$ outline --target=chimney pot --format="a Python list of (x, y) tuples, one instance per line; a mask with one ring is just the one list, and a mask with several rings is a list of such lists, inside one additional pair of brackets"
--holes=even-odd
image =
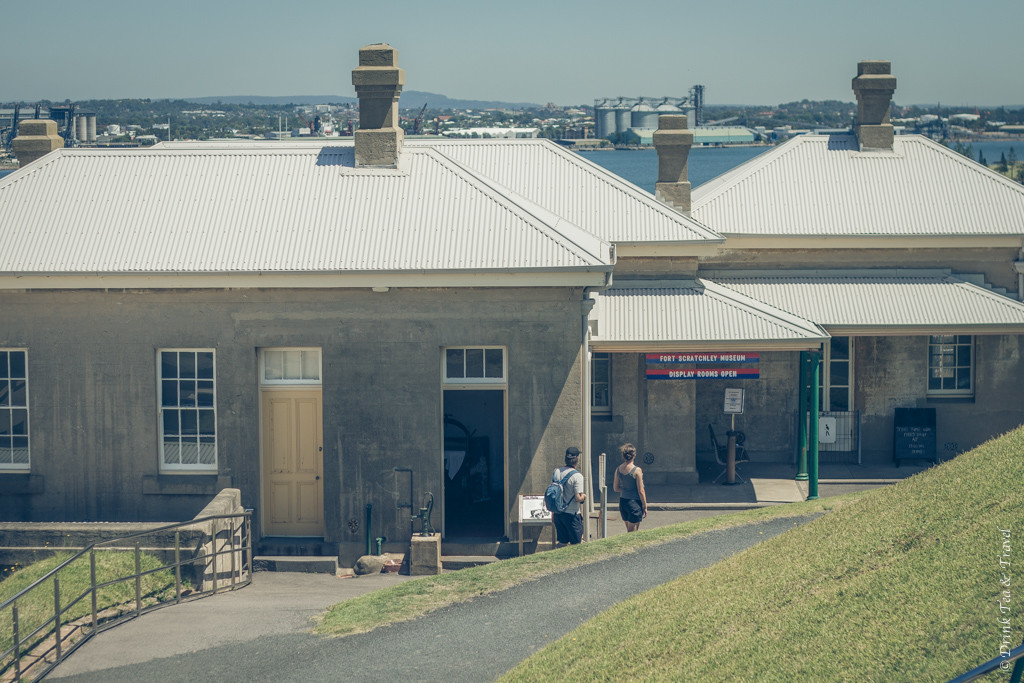
[(894, 129), (890, 122), (889, 112), (893, 93), (896, 88), (896, 79), (891, 74), (891, 63), (886, 60), (866, 60), (858, 63), (858, 75), (852, 80), (852, 86), (857, 99), (858, 111), (855, 130), (861, 149), (893, 149)]
[(12, 149), (19, 162), (21, 168), (55, 150), (64, 147), (64, 140), (59, 135), (56, 121), (47, 119), (32, 119), (19, 122), (19, 134), (12, 142)]
[(356, 166), (396, 166), (405, 134), (398, 124), (398, 101), (405, 82), (405, 70), (398, 68), (398, 51), (386, 44), (374, 44), (359, 49), (359, 65), (352, 73), (352, 81), (359, 99), (359, 129), (354, 132)]
[(688, 179), (688, 156), (693, 143), (694, 135), (687, 127), (687, 119), (686, 115), (667, 114), (659, 116), (659, 128), (653, 133), (653, 141), (658, 157), (658, 179), (656, 183), (655, 198), (686, 214), (691, 211), (691, 185)]

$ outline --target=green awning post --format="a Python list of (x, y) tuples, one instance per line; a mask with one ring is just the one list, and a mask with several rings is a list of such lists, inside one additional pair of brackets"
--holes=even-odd
[(807, 467), (807, 418), (808, 396), (807, 392), (808, 380), (808, 352), (801, 350), (799, 362), (799, 400), (797, 429), (798, 433), (798, 455), (796, 480), (803, 481), (808, 480)]
[(818, 433), (819, 421), (819, 391), (820, 363), (821, 353), (811, 351), (808, 355), (810, 362), (810, 423), (808, 463), (809, 485), (807, 500), (818, 500), (818, 475), (819, 453)]

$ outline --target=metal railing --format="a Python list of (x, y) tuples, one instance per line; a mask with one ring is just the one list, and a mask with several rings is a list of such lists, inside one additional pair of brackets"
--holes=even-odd
[[(209, 516), (147, 530), (115, 539), (90, 544), (0, 605), (0, 681), (38, 680), (94, 635), (120, 623), (162, 607), (248, 585), (252, 574), (251, 509), (240, 513)], [(173, 547), (143, 546), (145, 537), (169, 539), (173, 532)], [(112, 553), (102, 578), (96, 560), (98, 553)], [(49, 597), (39, 598), (37, 592), (52, 593), (52, 612), (39, 603), (49, 603)], [(182, 540), (191, 546), (187, 559), (182, 559)], [(124, 568), (125, 556), (131, 554), (133, 569)], [(86, 560), (88, 564), (88, 580), (84, 578)]]
[(995, 658), (949, 681), (949, 683), (966, 683), (980, 678), (997, 670), (1008, 671), (1010, 664), (1015, 662), (1010, 676), (1009, 683), (1020, 683), (1024, 672), (1024, 643), (1005, 654)]

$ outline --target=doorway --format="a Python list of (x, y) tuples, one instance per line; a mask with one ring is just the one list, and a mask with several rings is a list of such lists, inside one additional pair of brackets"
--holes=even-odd
[(444, 529), (446, 538), (498, 538), (505, 534), (504, 516), (505, 422), (504, 389), (447, 389), (443, 391), (444, 437)]
[(323, 415), (319, 349), (264, 349), (261, 353), (260, 369), (262, 504), (262, 530), (264, 536), (324, 536), (323, 439)]

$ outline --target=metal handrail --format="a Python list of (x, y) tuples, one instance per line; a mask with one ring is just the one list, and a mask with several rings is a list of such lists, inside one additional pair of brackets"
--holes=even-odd
[[(250, 583), (252, 571), (251, 509), (239, 513), (214, 515), (162, 526), (91, 544), (78, 551), (45, 575), (0, 604), (0, 611), (10, 609), (13, 645), (0, 653), (0, 676), (14, 668), (14, 681), (21, 681), (29, 669), (22, 669), (22, 658), (32, 656), (37, 663), (30, 665), (32, 679), (41, 678), (94, 635), (122, 622), (150, 611), (181, 602), (183, 597), (181, 567), (207, 561), (212, 568), (211, 589), (205, 589), (205, 565), (198, 589), (186, 595), (189, 600), (214, 594), (221, 590), (240, 588)], [(54, 613), (29, 633), (20, 633), (18, 601), (30, 592), (49, 582), (53, 583)], [(97, 595), (99, 590), (125, 581), (135, 581), (134, 609), (100, 621)], [(174, 562), (143, 571), (141, 565), (142, 547), (140, 541), (141, 537), (174, 531)], [(130, 551), (134, 553), (134, 573), (97, 583), (95, 554), (97, 550)], [(60, 589), (60, 572), (88, 553), (90, 563), (90, 584), (84, 591), (62, 603)], [(175, 589), (173, 601), (159, 602), (143, 608), (142, 577), (173, 568)], [(74, 607), (91, 595), (90, 628), (81, 627), (81, 638), (64, 644), (63, 617)], [(204, 523), (213, 523), (208, 533), (211, 550), (183, 561), (181, 557), (181, 532), (190, 528), (202, 533)], [(230, 556), (230, 579), (227, 585), (220, 587), (217, 559), (225, 553)], [(222, 546), (217, 540), (225, 530), (228, 534), (228, 541)], [(39, 651), (40, 644), (52, 635), (53, 643)], [(219, 528), (216, 521), (231, 520), (226, 528)], [(52, 661), (47, 662), (46, 657), (53, 653)], [(127, 547), (117, 546), (134, 541)], [(236, 560), (240, 553), (241, 563)]]
[(1009, 683), (1020, 683), (1024, 668), (1024, 644), (1009, 651), (1008, 656), (1001, 655), (949, 681), (948, 683), (966, 683), (977, 679), (998, 669), (1007, 670), (1010, 663), (1015, 662)]

